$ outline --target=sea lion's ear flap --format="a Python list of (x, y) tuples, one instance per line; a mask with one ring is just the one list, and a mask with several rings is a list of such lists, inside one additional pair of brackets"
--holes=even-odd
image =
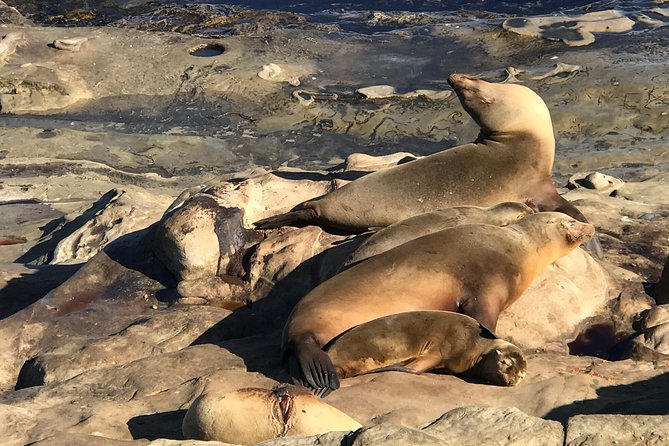
[(479, 323), (480, 331), (480, 336), (487, 339), (498, 339), (498, 337), (489, 329), (483, 325), (484, 324)]

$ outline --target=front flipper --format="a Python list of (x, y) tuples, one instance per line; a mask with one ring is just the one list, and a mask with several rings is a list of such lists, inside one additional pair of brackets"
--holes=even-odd
[(333, 364), (327, 353), (324, 352), (313, 339), (308, 339), (297, 344), (288, 354), (288, 365), (292, 383), (301, 385), (309, 389), (318, 396), (323, 397), (340, 387), (340, 384)]
[(440, 358), (435, 356), (420, 356), (409, 360), (370, 370), (362, 373), (363, 374), (367, 374), (388, 371), (396, 371), (414, 374), (420, 374), (436, 368), (440, 366)]

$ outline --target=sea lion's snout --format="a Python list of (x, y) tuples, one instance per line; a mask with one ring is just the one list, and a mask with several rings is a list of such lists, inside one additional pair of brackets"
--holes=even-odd
[(574, 243), (579, 245), (584, 243), (590, 239), (595, 233), (595, 229), (593, 225), (575, 220), (569, 220), (562, 223), (563, 227), (567, 229), (567, 238), (570, 243)]
[(462, 74), (451, 74), (448, 78), (448, 82), (450, 86), (457, 90), (458, 89), (462, 89), (472, 85), (475, 82), (480, 81), (477, 78), (470, 76)]

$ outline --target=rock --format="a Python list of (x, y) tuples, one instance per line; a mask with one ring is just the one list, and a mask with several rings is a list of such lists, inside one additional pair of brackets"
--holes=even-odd
[(407, 152), (399, 152), (384, 156), (373, 156), (361, 153), (356, 153), (348, 155), (344, 163), (344, 171), (374, 171), (393, 166), (419, 158), (415, 155)]
[(652, 296), (658, 304), (665, 304), (669, 303), (669, 257), (667, 257), (664, 266), (661, 276), (657, 284), (652, 287), (648, 294)]
[(626, 32), (632, 29), (634, 22), (619, 11), (612, 10), (587, 13), (579, 16), (568, 17), (564, 16), (552, 16), (524, 18), (513, 18), (505, 20), (502, 24), (503, 28), (521, 35), (542, 37), (551, 40), (559, 40), (570, 46), (582, 46), (594, 43), (595, 39), (594, 33), (619, 33)]
[(546, 420), (528, 415), (514, 407), (501, 408), (497, 407), (480, 407), (474, 406), (453, 409), (422, 429), (423, 431), (441, 439), (444, 444), (454, 445), (509, 446), (514, 445), (521, 446), (562, 445), (564, 440), (562, 425), (555, 421)]
[(577, 415), (569, 420), (566, 431), (566, 446), (608, 446), (612, 445), (639, 446), (654, 444), (666, 444), (669, 440), (669, 416), (627, 415), (615, 415)]
[(608, 195), (622, 187), (625, 183), (621, 180), (612, 176), (606, 175), (599, 172), (591, 172), (586, 174), (580, 173), (572, 175), (569, 179), (567, 187), (571, 189), (575, 189), (579, 187), (584, 187)]
[(300, 85), (299, 76), (307, 73), (304, 69), (294, 66), (286, 66), (282, 67), (273, 63), (265, 64), (257, 75), (262, 79), (274, 82), (286, 82), (295, 87)]
[(662, 304), (645, 310), (639, 314), (639, 318), (637, 323), (634, 328), (638, 330), (643, 330), (663, 324), (669, 323), (669, 304)]
[(77, 38), (57, 39), (53, 41), (53, 45), (56, 49), (69, 51), (76, 52), (80, 51), (82, 44), (89, 40), (87, 37), (75, 37)]
[(501, 313), (496, 332), (501, 337), (522, 348), (531, 349), (540, 349), (552, 345), (561, 345), (566, 351), (566, 341), (574, 339), (583, 325), (596, 316), (607, 314), (610, 301), (616, 296), (614, 283), (607, 272), (583, 249), (576, 249), (568, 255), (557, 260), (538, 275), (527, 290), (511, 306)]
[(0, 42), (0, 63), (4, 63), (8, 57), (14, 54), (19, 44), (24, 38), (23, 33), (19, 32), (8, 32), (3, 38)]
[(63, 109), (81, 100), (91, 98), (91, 94), (77, 70), (66, 67), (52, 67), (40, 64), (25, 63), (19, 66), (5, 66), (0, 69), (0, 112), (5, 113), (18, 113), (43, 112)]
[(255, 446), (341, 446), (350, 435), (350, 432), (329, 432), (327, 433), (315, 436), (296, 436), (288, 438), (280, 438), (264, 441), (256, 444)]
[(433, 100), (443, 100), (448, 98), (454, 93), (449, 90), (435, 91), (437, 90), (420, 89), (401, 94), (396, 91), (395, 87), (388, 85), (376, 85), (378, 86), (363, 87), (355, 91), (365, 97), (365, 99), (377, 99), (392, 98), (394, 97), (406, 99), (415, 98), (421, 96)]
[(351, 446), (369, 446), (385, 444), (404, 445), (431, 445), (436, 446), (443, 445), (444, 441), (440, 438), (422, 430), (414, 428), (386, 423), (366, 428), (354, 433), (348, 437), (350, 442), (352, 436)]
[(0, 1), (0, 24), (29, 25), (33, 23), (24, 17), (16, 8), (7, 5), (4, 1)]
[(163, 219), (158, 227), (156, 234), (154, 252), (181, 282), (204, 277), (225, 275), (242, 276), (241, 261), (248, 245), (259, 237), (251, 230), (247, 230), (243, 224), (243, 211), (238, 208), (225, 207), (214, 195), (198, 194)]
[(208, 276), (179, 282), (177, 286), (177, 291), (180, 296), (179, 303), (192, 303), (213, 305), (232, 310), (242, 307), (251, 300), (247, 298), (248, 290), (248, 286), (239, 278), (232, 276), (225, 276), (226, 280), (217, 276)]
[(140, 359), (180, 350), (190, 345), (211, 327), (229, 315), (229, 311), (213, 307), (178, 306), (147, 314), (133, 321), (116, 333), (97, 338), (72, 338), (62, 342), (48, 353), (36, 355), (24, 364), (18, 378), (17, 388), (29, 387), (59, 381), (64, 381), (85, 372), (115, 366), (120, 366)]
[(182, 426), (184, 437), (202, 440), (212, 440), (247, 445), (251, 445), (267, 439), (289, 436), (310, 436), (332, 431), (350, 431), (358, 429), (361, 425), (343, 413), (314, 396), (307, 390), (300, 386), (283, 384), (270, 390), (255, 388), (240, 389), (226, 394), (207, 393), (197, 398), (186, 413)]

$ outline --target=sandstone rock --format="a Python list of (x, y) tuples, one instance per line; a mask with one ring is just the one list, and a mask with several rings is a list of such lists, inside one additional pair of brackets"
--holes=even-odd
[(315, 435), (331, 431), (349, 431), (359, 429), (361, 425), (343, 413), (314, 396), (302, 387), (283, 384), (270, 390), (255, 388), (240, 389), (226, 394), (207, 393), (195, 400), (185, 415), (182, 428), (185, 437), (203, 440), (214, 440), (238, 444), (251, 445), (261, 441), (278, 437)]
[(615, 289), (615, 284), (604, 269), (583, 249), (577, 249), (547, 267), (544, 271), (539, 274), (523, 295), (500, 315), (496, 333), (501, 337), (523, 348), (541, 349), (553, 345), (566, 350), (565, 342), (574, 338), (589, 320), (608, 311), (607, 304), (617, 295), (611, 292)]
[(669, 257), (667, 257), (664, 266), (661, 276), (658, 282), (649, 292), (649, 293), (655, 300), (658, 304), (665, 304), (669, 303)]
[(589, 173), (578, 173), (573, 175), (569, 178), (567, 188), (574, 189), (580, 187), (595, 190), (600, 193), (609, 194), (621, 188), (625, 183), (625, 182), (615, 177), (597, 172), (591, 172)]
[(439, 438), (444, 442), (440, 444), (467, 445), (509, 446), (514, 445), (522, 446), (562, 445), (564, 437), (562, 425), (555, 421), (550, 421), (528, 415), (513, 407), (502, 408), (496, 407), (480, 407), (474, 406), (460, 408), (452, 410), (423, 428), (423, 431)]
[(615, 444), (629, 446), (638, 446), (654, 444), (666, 444), (669, 440), (669, 416), (631, 415), (578, 415), (569, 420), (566, 431), (566, 446), (607, 446)]
[(639, 316), (639, 321), (635, 328), (638, 330), (643, 330), (660, 325), (664, 324), (669, 323), (669, 304), (662, 304), (646, 310), (642, 312)]
[(56, 49), (69, 51), (76, 52), (80, 51), (82, 44), (89, 40), (87, 37), (78, 37), (74, 38), (57, 39), (53, 41), (53, 45)]
[(78, 338), (70, 339), (61, 343), (48, 353), (38, 354), (25, 363), (20, 373), (17, 388), (26, 387), (59, 381), (63, 381), (87, 371), (122, 365), (144, 358), (180, 350), (190, 345), (212, 326), (227, 316), (231, 312), (213, 307), (181, 306), (165, 309), (140, 317), (117, 332), (97, 339), (93, 336), (84, 339)]

